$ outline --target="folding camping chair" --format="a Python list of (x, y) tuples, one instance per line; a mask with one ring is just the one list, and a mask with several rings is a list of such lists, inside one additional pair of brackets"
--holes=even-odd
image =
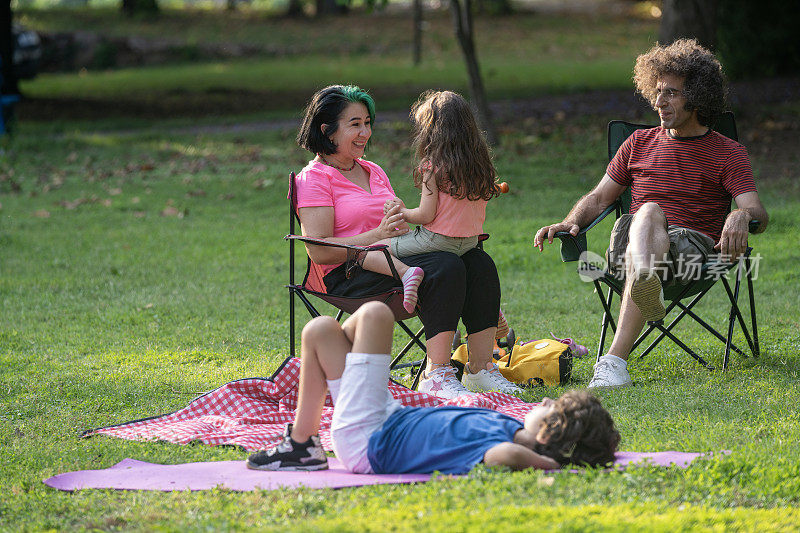
[[(753, 288), (751, 252), (753, 247), (749, 247), (737, 263), (708, 262), (702, 265), (697, 278), (684, 285), (678, 283), (664, 287), (664, 300), (671, 302), (666, 306), (667, 315), (676, 307), (679, 311), (677, 315), (666, 327), (663, 320), (648, 323), (647, 327), (633, 345), (632, 352), (656, 330), (661, 334), (637, 357), (642, 358), (652, 351), (665, 337), (669, 338), (699, 363), (708, 369), (713, 370), (712, 366), (673, 333), (673, 329), (684, 317), (689, 316), (724, 344), (723, 370), (727, 369), (731, 349), (743, 356), (748, 356), (732, 342), (735, 320), (739, 324), (753, 356), (757, 357), (760, 352), (758, 338), (755, 302)], [(555, 234), (561, 241), (561, 257), (563, 262), (579, 261), (579, 272), (592, 280), (603, 309), (600, 338), (597, 351), (598, 358), (603, 354), (608, 327), (616, 333), (616, 324), (611, 311), (614, 293), (622, 297), (624, 282), (609, 271), (594, 264), (588, 259), (586, 233), (612, 212), (618, 217), (629, 211), (632, 198), (629, 188), (619, 198), (586, 227), (581, 229), (575, 237), (564, 231)], [(721, 280), (731, 305), (725, 337), (694, 312), (693, 308), (717, 282)], [(623, 142), (636, 130), (653, 126), (612, 120), (608, 126), (608, 158), (612, 159)], [(752, 337), (739, 308), (738, 301), (742, 275), (746, 276), (749, 297)], [(733, 113), (725, 112), (715, 124), (714, 130), (734, 140), (738, 138)], [(736, 272), (733, 290), (726, 276), (734, 267)], [(751, 232), (758, 228), (759, 222), (753, 219), (749, 228)], [(608, 286), (608, 293), (604, 294), (602, 283)], [(693, 297), (687, 305), (682, 300)]]
[(285, 287), (289, 290), (290, 330), (290, 355), (295, 357), (295, 297), (302, 302), (312, 317), (321, 316), (309, 299), (308, 294), (316, 297), (337, 308), (336, 320), (340, 321), (344, 313), (351, 314), (368, 301), (380, 301), (387, 304), (394, 314), (396, 322), (410, 339), (394, 358), (391, 364), (391, 369), (398, 369), (418, 366), (412, 387), (415, 388), (423, 371), (425, 359), (407, 363), (400, 363), (404, 356), (415, 346), (426, 352), (426, 348), (421, 339), (425, 328), (420, 328), (415, 334), (404, 321), (416, 316), (403, 308), (403, 289), (399, 287), (386, 292), (357, 298), (332, 295), (327, 293), (323, 278), (323, 270), (307, 256), (307, 269), (302, 284), (295, 283), (295, 243), (298, 241), (304, 244), (335, 247), (347, 250), (347, 265), (352, 265), (360, 254), (370, 251), (381, 251), (385, 256), (395, 279), (400, 280), (392, 262), (386, 245), (356, 246), (331, 243), (324, 240), (305, 237), (296, 234), (296, 225), (299, 221), (297, 209), (297, 196), (294, 171), (289, 179), (289, 197), (290, 201), (289, 220), (289, 234), (284, 237), (289, 243), (289, 284)]

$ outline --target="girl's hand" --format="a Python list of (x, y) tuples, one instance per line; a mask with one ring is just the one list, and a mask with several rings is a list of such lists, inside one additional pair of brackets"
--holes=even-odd
[(408, 226), (404, 220), (403, 215), (400, 211), (401, 207), (395, 204), (386, 211), (379, 225), (375, 230), (377, 234), (377, 238), (376, 241), (401, 235), (407, 233), (409, 230)]
[(384, 214), (386, 214), (394, 207), (399, 205), (403, 209), (405, 206), (402, 200), (397, 197), (392, 199), (385, 202), (383, 210)]

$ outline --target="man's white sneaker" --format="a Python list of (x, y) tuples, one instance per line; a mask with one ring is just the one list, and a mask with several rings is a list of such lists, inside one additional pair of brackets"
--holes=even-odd
[(447, 366), (434, 368), (430, 373), (426, 373), (419, 383), (417, 389), (418, 391), (427, 393), (444, 400), (448, 400), (456, 398), (460, 396), (466, 396), (473, 395), (456, 379), (456, 369), (449, 365)]
[(611, 388), (626, 387), (632, 384), (627, 368), (627, 363), (618, 357), (605, 355), (601, 357), (594, 366), (594, 374), (587, 388)]
[(473, 374), (469, 370), (467, 364), (465, 368), (462, 379), (463, 384), (468, 390), (476, 392), (490, 392), (495, 391), (509, 394), (520, 393), (522, 389), (505, 378), (500, 371), (498, 367), (494, 362), (490, 362), (485, 369)]

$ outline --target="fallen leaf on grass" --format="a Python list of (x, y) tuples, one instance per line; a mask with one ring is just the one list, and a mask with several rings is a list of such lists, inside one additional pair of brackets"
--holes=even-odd
[(33, 213), (33, 216), (39, 218), (49, 218), (50, 216), (50, 212), (46, 210), (42, 209), (38, 210)]
[(135, 218), (142, 218), (146, 216), (146, 211), (135, 211), (133, 214)]
[(160, 214), (161, 216), (183, 218), (189, 211), (185, 209), (182, 210), (178, 209), (173, 206), (168, 206), (163, 210), (162, 210)]
[(256, 180), (255, 180), (252, 185), (253, 188), (259, 190), (265, 189), (267, 187), (271, 185), (274, 181), (273, 179), (269, 179), (261, 178)]
[(544, 477), (543, 477), (538, 480), (538, 484), (541, 486), (546, 486), (548, 487), (553, 485), (554, 483), (554, 478), (550, 476), (546, 476)]
[(116, 196), (122, 194), (122, 189), (120, 188), (112, 188), (108, 190), (109, 195), (114, 196)]
[(196, 190), (191, 190), (186, 193), (186, 197), (188, 198), (195, 197), (205, 197), (207, 192), (201, 189), (194, 189)]
[(102, 199), (95, 196), (87, 198), (79, 198), (72, 201), (63, 200), (56, 204), (69, 210), (73, 210), (81, 205), (86, 204), (90, 204), (99, 203), (106, 207), (110, 207), (112, 203), (111, 199)]

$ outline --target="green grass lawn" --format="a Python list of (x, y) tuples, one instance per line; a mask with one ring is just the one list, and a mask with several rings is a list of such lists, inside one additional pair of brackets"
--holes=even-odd
[[(294, 131), (189, 134), (155, 129), (142, 133), (94, 133), (90, 130), (51, 135), (41, 127), (22, 123), (0, 161), (0, 494), (0, 530), (218, 530), (241, 529), (473, 531), (548, 528), (556, 530), (794, 530), (800, 518), (800, 427), (798, 378), (800, 370), (796, 250), (800, 195), (796, 180), (763, 179), (759, 187), (772, 218), (768, 232), (751, 240), (763, 257), (756, 286), (763, 356), (756, 361), (734, 358), (729, 372), (707, 372), (668, 343), (630, 367), (636, 387), (601, 393), (623, 436), (622, 450), (731, 451), (686, 468), (633, 468), (624, 473), (543, 474), (539, 472), (508, 473), (479, 469), (465, 479), (445, 479), (418, 486), (382, 486), (331, 491), (291, 490), (240, 494), (227, 491), (159, 493), (99, 491), (57, 492), (42, 485), (43, 478), (66, 471), (109, 467), (126, 457), (164, 463), (245, 458), (241, 450), (131, 442), (105, 437), (79, 439), (81, 430), (177, 410), (196, 394), (236, 378), (270, 375), (287, 353), (287, 245), (286, 180), (289, 169), (299, 169), (307, 158), (293, 143)], [(496, 152), (497, 167), (513, 192), (490, 203), (486, 228), (492, 236), (487, 245), (500, 270), (504, 310), (521, 340), (563, 334), (593, 347), (600, 316), (593, 293), (559, 257), (555, 245), (540, 254), (531, 247), (533, 230), (560, 217), (604, 172), (604, 122), (593, 117), (545, 128), (508, 127)], [(376, 131), (370, 158), (383, 165), (401, 196), (413, 203), (407, 127), (386, 123)], [(723, 348), (693, 327), (683, 327), (690, 344), (717, 365)], [(726, 320), (722, 294), (716, 293), (702, 309), (717, 326)], [(591, 360), (579, 360), (571, 386), (583, 387), (591, 374)], [(527, 394), (529, 401), (560, 394), (560, 390), (538, 389)], [(590, 245), (600, 252), (609, 230), (607, 223)], [(755, 159), (756, 174), (768, 161)]]

